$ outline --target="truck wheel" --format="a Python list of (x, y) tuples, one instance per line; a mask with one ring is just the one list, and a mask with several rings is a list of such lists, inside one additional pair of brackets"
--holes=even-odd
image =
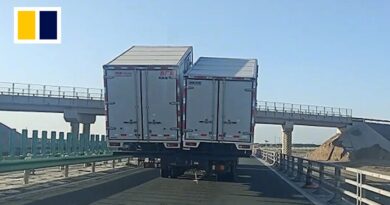
[(169, 176), (169, 170), (167, 169), (161, 168), (160, 171), (160, 176), (163, 178), (168, 178)]
[(168, 170), (170, 170), (170, 178), (177, 178), (178, 174), (178, 168), (174, 167), (172, 167)]

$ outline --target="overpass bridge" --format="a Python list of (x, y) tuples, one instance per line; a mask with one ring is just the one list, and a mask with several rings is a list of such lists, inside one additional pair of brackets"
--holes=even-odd
[(65, 121), (71, 124), (72, 133), (79, 133), (79, 126), (81, 122), (83, 125), (83, 133), (88, 134), (90, 133), (90, 124), (95, 122), (97, 115), (104, 115), (104, 94), (102, 89), (64, 86), (43, 85), (37, 84), (24, 84), (18, 83), (0, 82), (0, 111), (38, 112), (59, 113), (63, 113)]
[[(0, 83), (0, 111), (40, 112), (59, 113), (63, 113), (65, 121), (71, 124), (72, 133), (79, 133), (79, 125), (83, 123), (83, 133), (90, 134), (90, 124), (95, 122), (96, 116), (105, 115), (104, 104), (104, 94), (103, 89), (45, 85), (34, 84), (4, 83)], [(294, 125), (298, 125), (322, 127), (329, 127), (342, 128), (352, 124), (354, 120), (351, 109), (310, 105), (284, 103), (278, 102), (274, 102), (258, 101), (255, 122), (259, 124), (274, 124), (282, 126), (282, 135), (283, 153), (290, 155), (291, 151), (292, 133)]]

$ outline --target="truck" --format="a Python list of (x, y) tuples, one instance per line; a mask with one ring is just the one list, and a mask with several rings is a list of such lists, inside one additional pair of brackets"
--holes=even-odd
[(199, 167), (207, 172), (216, 174), (221, 178), (234, 178), (238, 157), (250, 157), (254, 136), (257, 85), (258, 65), (256, 59), (221, 58), (201, 57), (185, 75), (183, 145), (183, 150), (186, 150), (194, 156), (202, 156), (198, 162)]
[(149, 158), (160, 163), (161, 177), (176, 178), (189, 169), (202, 170), (209, 175), (214, 175), (219, 179), (234, 179), (238, 157), (250, 157), (254, 134), (254, 116), (256, 105), (257, 71), (258, 67), (256, 59), (212, 58), (202, 57), (193, 65), (193, 52), (191, 46), (134, 46), (129, 49), (104, 66), (104, 77), (105, 91), (107, 142), (109, 147), (117, 154), (128, 154), (142, 159)]
[(108, 139), (108, 147), (112, 149), (117, 154), (125, 153), (142, 157), (152, 155), (159, 155), (169, 152), (175, 152), (175, 149), (179, 149), (181, 144), (182, 128), (182, 103), (183, 83), (184, 74), (192, 65), (192, 46), (133, 46), (108, 63), (103, 66), (104, 70), (105, 103), (106, 117), (106, 127)]

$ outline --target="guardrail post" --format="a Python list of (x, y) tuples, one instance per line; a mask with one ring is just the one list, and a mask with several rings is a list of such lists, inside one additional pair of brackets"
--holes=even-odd
[(297, 170), (296, 177), (292, 180), (298, 182), (302, 180), (303, 168), (303, 160), (302, 158), (298, 158), (297, 165)]
[(69, 165), (65, 165), (64, 168), (64, 177), (68, 177), (69, 175)]
[(306, 172), (306, 178), (304, 187), (307, 188), (313, 188), (312, 173), (312, 162), (310, 161), (308, 161), (308, 166)]
[(64, 153), (65, 147), (64, 136), (64, 132), (60, 132), (59, 135), (58, 151), (62, 156)]
[(32, 156), (35, 157), (36, 157), (37, 153), (37, 144), (38, 136), (38, 132), (37, 130), (33, 130), (32, 137), (32, 146), (31, 144)]
[(324, 165), (321, 163), (319, 166), (319, 186), (321, 186), (323, 182), (324, 178)]
[(22, 131), (21, 144), (21, 151), (20, 155), (23, 157), (26, 157), (27, 151), (27, 145), (28, 133), (27, 129), (23, 129)]
[(41, 155), (44, 156), (46, 155), (47, 149), (47, 131), (42, 131), (41, 142)]
[(284, 173), (288, 173), (290, 165), (290, 155), (285, 155), (286, 163), (285, 164), (286, 166), (284, 171), (286, 172)]
[(12, 158), (13, 157), (15, 156), (15, 151), (14, 140), (15, 142), (14, 136), (16, 131), (17, 130), (13, 129), (11, 130), (10, 131), (8, 137), (9, 146), (8, 151), (8, 156)]
[(50, 155), (52, 155), (52, 156), (56, 154), (56, 143), (57, 145), (56, 140), (57, 142), (56, 137), (56, 133), (57, 132), (53, 131), (51, 132), (50, 143), (51, 146), (49, 147), (51, 148)]
[(294, 177), (294, 173), (295, 163), (295, 157), (294, 156), (290, 156), (290, 161), (291, 159), (290, 166), (290, 171), (288, 173), (289, 178), (290, 177)]
[(342, 199), (342, 195), (340, 191), (341, 179), (341, 171), (340, 167), (335, 167), (334, 174), (334, 188), (335, 186), (334, 194), (333, 198), (328, 201), (331, 203), (339, 203)]
[(365, 198), (365, 189), (362, 188), (362, 185), (365, 184), (366, 180), (366, 175), (358, 172), (359, 173), (356, 173), (357, 184), (356, 189), (356, 196), (357, 194), (356, 203), (358, 205), (363, 205), (362, 198)]
[(316, 194), (323, 194), (324, 192), (321, 188), (322, 185), (324, 181), (324, 164), (320, 163), (319, 166), (319, 173), (318, 188), (315, 192), (312, 193)]
[(279, 162), (280, 160), (279, 165), (279, 170), (282, 171), (284, 170), (285, 164), (284, 158), (284, 154), (278, 153), (280, 154), (279, 157)]
[(130, 166), (130, 162), (131, 160), (129, 156), (127, 159), (126, 165), (125, 163), (126, 166)]
[(66, 151), (69, 156), (72, 152), (72, 133), (67, 132), (69, 133), (67, 133), (66, 146)]
[(95, 173), (96, 163), (94, 162), (92, 162), (91, 168), (91, 172), (94, 173)]
[(115, 159), (113, 159), (112, 162), (112, 167), (114, 170), (115, 166)]
[(24, 170), (24, 175), (23, 180), (25, 185), (29, 183), (29, 178), (31, 171), (32, 170)]

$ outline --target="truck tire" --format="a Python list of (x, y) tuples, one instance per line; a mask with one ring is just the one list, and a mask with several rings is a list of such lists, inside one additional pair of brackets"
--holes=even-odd
[(161, 168), (160, 171), (160, 176), (163, 178), (168, 178), (169, 176), (169, 169), (167, 169)]

